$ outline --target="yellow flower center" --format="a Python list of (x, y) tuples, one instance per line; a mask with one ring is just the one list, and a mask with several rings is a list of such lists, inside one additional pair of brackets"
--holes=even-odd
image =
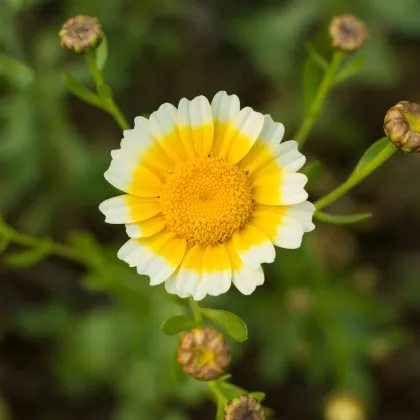
[(210, 156), (183, 163), (173, 172), (169, 174), (160, 195), (161, 207), (167, 223), (168, 230), (186, 239), (190, 245), (200, 244), (205, 245), (222, 243), (228, 240), (248, 222), (253, 209), (253, 203), (251, 190), (247, 175), (236, 165), (230, 164), (223, 159)]

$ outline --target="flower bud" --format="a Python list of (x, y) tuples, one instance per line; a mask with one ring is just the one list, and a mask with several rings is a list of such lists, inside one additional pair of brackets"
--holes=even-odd
[(333, 18), (329, 27), (329, 33), (332, 40), (332, 46), (346, 52), (352, 52), (362, 48), (368, 37), (368, 33), (364, 23), (353, 15), (347, 14)]
[(102, 42), (104, 35), (103, 28), (99, 21), (94, 17), (83, 15), (78, 15), (67, 20), (62, 27), (59, 33), (60, 41), (62, 46), (67, 49), (78, 54), (86, 54), (97, 48)]
[(387, 111), (384, 121), (384, 130), (386, 135), (392, 142), (395, 146), (407, 153), (416, 152), (420, 152), (420, 105), (416, 103), (407, 101), (401, 101)]
[(242, 395), (233, 399), (228, 402), (225, 408), (224, 415), (224, 420), (264, 420), (265, 416), (264, 411), (259, 401), (253, 397), (249, 395)]
[(222, 335), (213, 328), (195, 328), (182, 336), (180, 346), (179, 344), (177, 355), (178, 362), (181, 366), (184, 372), (197, 379), (206, 381), (218, 379), (227, 369), (231, 361), (230, 350)]
[(353, 395), (349, 393), (336, 393), (328, 398), (325, 404), (324, 412), (324, 416), (325, 420), (365, 420), (366, 417), (364, 408), (360, 401)]

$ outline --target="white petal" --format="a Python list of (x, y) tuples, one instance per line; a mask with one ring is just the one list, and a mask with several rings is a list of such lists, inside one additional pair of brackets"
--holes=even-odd
[(171, 294), (177, 294), (176, 282), (177, 280), (177, 273), (176, 273), (172, 275), (171, 275), (164, 283), (166, 291)]
[(262, 130), (259, 136), (257, 141), (264, 143), (270, 150), (275, 148), (282, 140), (284, 135), (285, 130), (284, 125), (278, 122), (274, 122), (270, 115), (264, 115), (264, 125)]
[(153, 145), (153, 139), (151, 134), (150, 127), (148, 119), (141, 117), (136, 117), (134, 121), (134, 128), (130, 130), (125, 130), (123, 133), (123, 138), (121, 142), (121, 150), (125, 151), (129, 153), (134, 153), (143, 154), (145, 150), (146, 150)]
[(130, 239), (122, 246), (118, 252), (118, 258), (124, 261), (131, 267), (137, 266), (140, 262), (143, 256), (143, 252), (141, 247), (139, 245), (138, 240), (134, 239)]
[(160, 145), (169, 157), (175, 161), (179, 161), (188, 157), (179, 135), (177, 126), (178, 122), (178, 111), (172, 104), (166, 103), (161, 105), (159, 109), (151, 114), (149, 120), (151, 133), (153, 137)]
[(138, 273), (150, 276), (150, 285), (158, 285), (164, 281), (175, 272), (184, 257), (187, 245), (185, 240), (174, 236), (173, 234), (166, 232), (161, 232), (152, 237), (145, 240), (139, 240), (139, 246), (142, 251), (142, 257), (137, 266)]
[(286, 216), (295, 220), (301, 225), (304, 232), (309, 232), (314, 230), (315, 226), (312, 221), (314, 213), (316, 209), (314, 205), (308, 201), (304, 201), (304, 202), (293, 205), (288, 208), (285, 213)]
[(296, 204), (304, 201), (308, 198), (308, 193), (304, 189), (308, 179), (305, 174), (297, 173), (285, 173), (283, 176), (283, 181), (280, 188), (280, 194), (282, 198), (281, 205), (287, 205)]
[(120, 224), (132, 222), (132, 213), (128, 204), (127, 197), (125, 194), (120, 196), (114, 197), (106, 200), (99, 205), (99, 209), (106, 217), (105, 222), (112, 224)]
[(296, 249), (300, 247), (304, 233), (302, 227), (298, 222), (291, 218), (287, 217), (283, 217), (282, 222), (277, 228), (277, 234), (273, 239), (273, 243), (277, 246), (288, 249)]
[(185, 98), (181, 99), (178, 109), (178, 117), (179, 129), (183, 144), (190, 156), (195, 156), (204, 157), (209, 154), (213, 140), (213, 117), (211, 107), (209, 101), (203, 96), (199, 96), (190, 101)]
[(162, 214), (159, 214), (155, 216), (141, 222), (135, 223), (126, 224), (126, 232), (129, 237), (134, 238), (149, 237), (163, 230), (166, 226), (166, 222)]
[[(256, 141), (264, 125), (264, 118), (262, 114), (254, 111), (249, 106), (241, 110), (234, 119), (232, 123), (232, 129), (227, 131), (225, 141), (226, 145), (229, 149), (226, 155), (227, 160), (232, 163), (237, 163), (248, 153), (253, 145)], [(223, 147), (222, 149), (221, 155), (223, 158)]]
[(187, 252), (179, 270), (176, 283), (177, 293), (180, 297), (186, 297), (196, 294), (202, 282), (202, 260), (204, 252), (204, 248), (199, 245), (195, 245)]
[(105, 179), (113, 186), (125, 192), (133, 194), (142, 197), (158, 197), (162, 185), (161, 181), (154, 173), (144, 166), (140, 166), (140, 160), (138, 156), (134, 155), (121, 155), (111, 161), (111, 165), (104, 175)]
[(202, 281), (205, 285), (205, 288), (208, 294), (215, 296), (219, 295), (228, 291), (231, 285), (231, 280), (232, 274), (229, 256), (226, 244), (215, 245), (209, 245), (204, 252), (202, 270)]
[(240, 110), (240, 103), (239, 98), (235, 95), (228, 95), (225, 91), (221, 91), (216, 94), (211, 103), (211, 107), (214, 120), (223, 123), (231, 121), (238, 114)]
[(238, 270), (233, 272), (233, 283), (241, 293), (245, 295), (249, 295), (253, 293), (257, 286), (264, 284), (264, 273), (260, 265), (257, 269), (253, 269), (245, 265)]
[(262, 231), (251, 224), (249, 222), (241, 231), (237, 232), (233, 235), (233, 243), (240, 258), (245, 264), (252, 268), (257, 269), (261, 263), (272, 263), (275, 258), (275, 250), (273, 245), (269, 238)]
[(306, 157), (298, 151), (298, 143), (295, 141), (287, 141), (277, 146), (274, 152), (276, 156), (279, 156), (275, 159), (278, 166), (282, 169), (287, 172), (295, 172), (299, 170), (304, 165), (306, 161)]

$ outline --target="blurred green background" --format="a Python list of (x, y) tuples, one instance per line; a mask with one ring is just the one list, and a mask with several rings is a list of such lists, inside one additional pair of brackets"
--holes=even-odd
[[(55, 419), (170, 420), (213, 419), (215, 411), (205, 386), (185, 377), (176, 364), (174, 354), (179, 337), (163, 336), (159, 327), (166, 317), (186, 311), (182, 305), (117, 261), (116, 250), (125, 240), (124, 228), (105, 224), (97, 208), (101, 201), (116, 194), (101, 176), (110, 163), (110, 150), (117, 148), (122, 134), (110, 116), (70, 96), (61, 77), (65, 70), (93, 88), (84, 60), (60, 49), (57, 34), (63, 21), (76, 14), (96, 15), (105, 26), (110, 53), (104, 74), (128, 120), (156, 109), (160, 104), (202, 94), (211, 97), (221, 89), (238, 95), (243, 103), (272, 116), (286, 125), (286, 137), (291, 139), (303, 115), (301, 74), (308, 39), (326, 56), (332, 54), (326, 30), (333, 15), (352, 12), (365, 21), (370, 31), (370, 41), (354, 58), (366, 64), (361, 74), (334, 90), (307, 145), (308, 160), (322, 160), (323, 172), (309, 187), (311, 199), (316, 199), (344, 181), (365, 149), (383, 134), (382, 123), (386, 110), (400, 100), (419, 101), (420, 2), (416, 0), (288, 0), (103, 0), (0, 0), (0, 211), (9, 223), (32, 235), (50, 235), (61, 242), (70, 238), (80, 248), (98, 257), (96, 267), (89, 270), (54, 257), (35, 265), (13, 257), (20, 249), (11, 247), (3, 256), (0, 272), (0, 420)], [(206, 298), (204, 306), (228, 309), (240, 315), (249, 325), (249, 341), (243, 345), (232, 343), (234, 383), (249, 390), (267, 392), (266, 405), (274, 409), (276, 420), (321, 420), (324, 398), (334, 389), (355, 393), (370, 412), (371, 420), (418, 420), (420, 409), (420, 243), (419, 157), (398, 153), (359, 187), (330, 208), (336, 213), (372, 211), (375, 218), (357, 225), (339, 226), (317, 223), (317, 229), (306, 237), (299, 251), (279, 250), (275, 264), (266, 267), (266, 284), (248, 298), (233, 290), (219, 298)]]

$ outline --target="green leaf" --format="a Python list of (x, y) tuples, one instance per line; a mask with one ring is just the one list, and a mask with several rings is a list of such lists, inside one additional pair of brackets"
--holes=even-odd
[(367, 219), (372, 217), (372, 213), (358, 213), (350, 215), (334, 215), (324, 212), (319, 211), (315, 212), (314, 217), (319, 220), (327, 223), (336, 224), (350, 224), (359, 222)]
[(327, 69), (329, 64), (327, 60), (319, 53), (318, 52), (315, 47), (312, 43), (307, 43), (307, 49), (310, 56), (315, 63), (322, 69)]
[(244, 395), (248, 394), (247, 390), (236, 385), (232, 384), (228, 382), (224, 382), (219, 384), (219, 387), (223, 393), (224, 396), (229, 400), (230, 400), (240, 395)]
[(358, 74), (364, 69), (365, 65), (365, 59), (362, 57), (359, 58), (351, 61), (336, 75), (335, 82), (336, 85)]
[(359, 161), (356, 167), (350, 177), (354, 176), (358, 172), (362, 170), (379, 154), (388, 146), (389, 142), (388, 138), (385, 137), (378, 140), (367, 149)]
[(161, 329), (165, 334), (169, 335), (173, 335), (183, 331), (189, 330), (196, 327), (196, 322), (193, 318), (183, 315), (175, 316), (169, 318), (162, 323)]
[(38, 263), (45, 259), (49, 255), (50, 251), (50, 246), (46, 242), (45, 244), (33, 249), (11, 253), (5, 256), (4, 260), (6, 264), (12, 267), (19, 268), (26, 268)]
[(323, 73), (320, 69), (318, 64), (314, 60), (311, 55), (308, 55), (303, 66), (302, 80), (303, 92), (304, 113), (307, 114), (312, 104), (318, 89), (318, 87), (321, 81)]
[(215, 381), (219, 382), (225, 382), (229, 380), (232, 376), (231, 374), (226, 374), (220, 377)]
[(106, 38), (104, 35), (104, 37), (101, 44), (95, 51), (95, 56), (96, 60), (97, 68), (102, 71), (104, 68), (107, 60), (108, 54), (108, 43)]
[(201, 311), (204, 317), (225, 329), (236, 341), (240, 342), (244, 342), (247, 338), (247, 329), (246, 325), (242, 319), (236, 315), (228, 311), (205, 308), (202, 308)]
[(113, 98), (112, 88), (107, 84), (106, 83), (102, 83), (97, 86), (98, 95), (102, 100), (104, 103), (111, 101)]
[(250, 392), (249, 395), (260, 401), (263, 401), (265, 399), (266, 395), (265, 393), (261, 392)]
[(65, 83), (69, 91), (83, 101), (88, 103), (99, 108), (104, 109), (104, 106), (101, 100), (95, 93), (91, 91), (80, 83), (69, 73), (65, 72), (63, 75)]
[(319, 179), (323, 172), (323, 168), (321, 162), (319, 161), (314, 161), (310, 163), (304, 168), (303, 172), (308, 178), (308, 185)]
[(24, 63), (9, 56), (5, 54), (0, 54), (0, 75), (4, 76), (7, 81), (19, 89), (25, 89), (33, 82), (34, 78), (34, 74), (33, 70)]

